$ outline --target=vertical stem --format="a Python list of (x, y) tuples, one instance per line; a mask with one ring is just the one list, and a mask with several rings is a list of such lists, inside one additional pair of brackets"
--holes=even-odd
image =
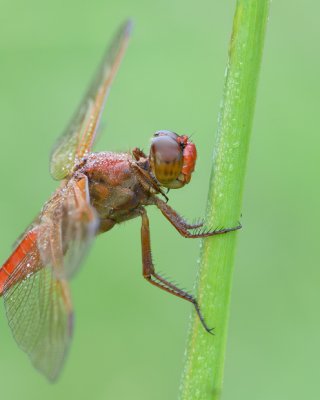
[[(213, 163), (207, 209), (206, 225), (212, 227), (229, 227), (237, 224), (241, 216), (242, 194), (250, 134), (254, 112), (257, 84), (262, 54), (269, 4), (269, 0), (238, 0), (234, 19), (227, 66), (222, 105), (220, 110), (218, 130), (213, 157)], [(225, 355), (234, 254), (237, 233), (230, 234), (203, 240), (197, 288), (198, 298), (203, 313), (209, 326), (215, 327), (215, 337), (205, 332), (198, 319), (193, 315), (186, 353), (185, 364), (180, 391), (180, 400), (206, 400), (219, 399), (221, 395)]]

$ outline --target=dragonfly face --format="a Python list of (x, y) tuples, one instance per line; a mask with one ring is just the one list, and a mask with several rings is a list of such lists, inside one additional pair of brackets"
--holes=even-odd
[(126, 48), (131, 30), (131, 22), (126, 22), (119, 30), (105, 56), (96, 76), (72, 121), (53, 149), (50, 166), (51, 175), (57, 180), (61, 180), (60, 186), (44, 206), (37, 217), (21, 236), (15, 249), (0, 270), (0, 294), (4, 299), (9, 325), (18, 344), (29, 356), (32, 364), (51, 381), (56, 380), (60, 372), (71, 341), (73, 325), (73, 313), (69, 282), (78, 269), (95, 236), (109, 230), (116, 224), (135, 217), (142, 217), (141, 233), (143, 277), (153, 285), (192, 303), (205, 329), (211, 331), (205, 322), (196, 299), (191, 295), (165, 279), (156, 272), (152, 261), (149, 224), (145, 206), (155, 205), (183, 237), (190, 238), (207, 237), (232, 231), (240, 227), (212, 231), (203, 229), (199, 231), (203, 224), (189, 224), (167, 204), (168, 199), (162, 188), (181, 188), (190, 181), (196, 160), (196, 147), (185, 134), (181, 136), (169, 131), (157, 131), (152, 140), (149, 157), (136, 147), (131, 153), (91, 152), (93, 143), (107, 95)]

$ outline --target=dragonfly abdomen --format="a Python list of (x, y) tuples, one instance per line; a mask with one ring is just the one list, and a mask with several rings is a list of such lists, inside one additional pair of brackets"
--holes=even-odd
[(25, 270), (25, 275), (18, 274), (17, 280), (13, 279), (13, 283), (22, 280), (32, 268), (37, 267), (34, 265), (39, 263), (39, 256), (35, 257), (35, 250), (37, 255), (38, 254), (36, 242), (37, 232), (35, 228), (26, 233), (26, 234), (10, 256), (0, 269), (0, 297), (3, 293), (4, 287), (8, 280), (22, 264), (27, 264)]

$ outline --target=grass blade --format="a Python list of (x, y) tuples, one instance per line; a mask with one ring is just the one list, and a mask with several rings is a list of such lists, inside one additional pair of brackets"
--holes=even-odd
[[(217, 136), (214, 153), (208, 200), (206, 224), (211, 227), (229, 227), (237, 224), (241, 216), (242, 196), (248, 148), (255, 105), (257, 84), (262, 55), (269, 4), (269, 0), (238, 0), (233, 24), (222, 104), (220, 112)], [(185, 364), (180, 391), (180, 400), (215, 400), (220, 398), (222, 387), (232, 275), (234, 254), (237, 233), (233, 233), (205, 239), (202, 244), (200, 265), (197, 286), (198, 299), (204, 315), (209, 326), (215, 327), (215, 337), (206, 333), (197, 318), (193, 315), (187, 348)]]

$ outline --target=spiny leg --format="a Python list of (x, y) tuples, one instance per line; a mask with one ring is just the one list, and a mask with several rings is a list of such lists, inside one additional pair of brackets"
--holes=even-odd
[(155, 272), (155, 269), (153, 264), (151, 250), (150, 237), (149, 220), (146, 211), (142, 207), (141, 212), (142, 221), (141, 232), (142, 254), (143, 274), (144, 278), (148, 280), (151, 284), (176, 296), (183, 299), (188, 301), (194, 305), (195, 309), (200, 320), (202, 324), (206, 331), (212, 334), (213, 328), (210, 329), (206, 323), (202, 314), (199, 306), (196, 299), (192, 295), (185, 291), (179, 288), (175, 285), (165, 279)]
[(139, 181), (142, 186), (146, 191), (151, 193), (152, 192), (158, 194), (158, 193), (162, 195), (166, 200), (166, 203), (169, 199), (164, 192), (157, 182), (145, 169), (138, 165), (138, 163), (132, 163), (131, 166), (135, 171), (139, 180)]
[(200, 238), (213, 236), (230, 232), (235, 231), (241, 228), (241, 225), (236, 226), (231, 228), (226, 228), (193, 233), (188, 231), (194, 229), (202, 227), (203, 223), (194, 224), (194, 225), (189, 224), (172, 208), (166, 203), (160, 199), (156, 197), (155, 205), (159, 208), (162, 213), (167, 219), (176, 229), (183, 237), (190, 238)]
[(147, 158), (147, 155), (140, 149), (136, 147), (134, 149), (133, 147), (132, 153), (135, 159), (138, 161), (141, 159), (139, 158)]

